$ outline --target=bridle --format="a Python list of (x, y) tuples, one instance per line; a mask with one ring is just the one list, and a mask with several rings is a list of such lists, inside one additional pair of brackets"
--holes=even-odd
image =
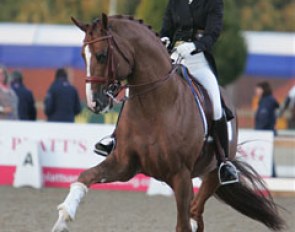
[(108, 47), (106, 69), (104, 75), (105, 76), (94, 76), (86, 77), (85, 81), (88, 83), (105, 84), (109, 84), (116, 81), (117, 79), (117, 75), (116, 70), (119, 64), (117, 62), (117, 66), (115, 66), (116, 61), (115, 59), (114, 52), (114, 48), (117, 48), (116, 49), (126, 62), (129, 65), (130, 73), (133, 68), (130, 61), (127, 57), (122, 51), (119, 47), (115, 40), (113, 35), (108, 31), (105, 31), (106, 35), (89, 41), (84, 41), (83, 46), (89, 45), (100, 42), (107, 41)]
[[(103, 41), (107, 41), (108, 46), (107, 61), (106, 66), (107, 66), (105, 71), (104, 76), (87, 76), (85, 79), (86, 83), (103, 84), (107, 85), (105, 93), (116, 102), (121, 102), (115, 98), (120, 92), (128, 88), (141, 87), (151, 85), (155, 85), (145, 91), (129, 97), (127, 98), (129, 99), (134, 97), (143, 95), (157, 88), (160, 83), (164, 82), (170, 78), (175, 71), (173, 68), (164, 78), (154, 81), (146, 83), (138, 84), (136, 85), (126, 84), (122, 86), (121, 85), (117, 77), (116, 69), (118, 66), (118, 62), (116, 68), (115, 66), (116, 62), (114, 54), (114, 48), (116, 48), (118, 52), (123, 58), (129, 66), (129, 73), (131, 74), (133, 70), (133, 66), (131, 62), (125, 54), (119, 47), (111, 32), (104, 30), (106, 35), (89, 41), (84, 41), (83, 46), (90, 45), (96, 43), (102, 42)], [(123, 101), (127, 99), (126, 96)]]

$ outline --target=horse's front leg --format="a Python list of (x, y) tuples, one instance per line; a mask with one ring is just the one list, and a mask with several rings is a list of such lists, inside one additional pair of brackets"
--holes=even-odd
[(87, 192), (89, 187), (93, 184), (98, 183), (105, 183), (117, 181), (126, 181), (133, 177), (135, 173), (136, 168), (134, 162), (132, 167), (130, 160), (126, 160), (122, 162), (118, 162), (114, 155), (109, 155), (106, 160), (105, 160), (100, 164), (81, 173), (77, 181), (71, 185), (70, 191), (65, 199), (63, 203), (58, 206), (59, 216), (51, 232), (65, 232), (69, 231), (68, 227), (68, 223), (74, 220), (78, 207), (81, 201), (85, 196)]
[(216, 170), (204, 176), (204, 177), (198, 193), (196, 195), (191, 205), (191, 212), (192, 218), (196, 220), (197, 222), (197, 232), (204, 232), (204, 227), (203, 214), (206, 201), (213, 195), (217, 188), (218, 188), (219, 184), (217, 173), (217, 171)]
[(176, 202), (177, 206), (177, 222), (176, 231), (179, 232), (190, 232), (192, 231), (190, 223), (190, 204), (192, 200), (193, 196), (193, 187), (191, 177), (189, 170), (185, 169), (182, 170), (182, 171), (178, 173), (172, 178), (172, 182), (168, 184), (171, 186), (175, 193)]

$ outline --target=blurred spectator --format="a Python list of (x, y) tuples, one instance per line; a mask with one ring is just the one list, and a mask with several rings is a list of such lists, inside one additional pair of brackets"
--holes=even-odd
[(65, 69), (58, 69), (55, 74), (55, 79), (48, 91), (44, 102), (45, 108), (45, 113), (48, 117), (48, 121), (55, 122), (74, 122), (75, 116), (81, 112), (81, 106), (79, 96), (77, 91), (74, 86), (69, 83), (67, 73)]
[(9, 78), (7, 70), (4, 66), (0, 65), (0, 119), (2, 119), (13, 120), (18, 119), (18, 114), (17, 110), (18, 104), (18, 99), (14, 91), (10, 88), (9, 83)]
[(272, 94), (272, 90), (268, 82), (261, 82), (256, 85), (256, 96), (258, 97), (259, 101), (257, 110), (255, 114), (255, 129), (260, 130), (272, 130), (275, 134), (276, 136), (275, 124), (276, 126), (276, 111), (279, 107), (279, 105), (277, 101), (273, 96)]
[[(256, 94), (259, 100), (258, 107), (255, 116), (255, 129), (260, 130), (271, 130), (275, 133), (273, 134), (276, 135), (276, 131), (275, 127), (276, 123), (276, 109), (280, 108), (279, 107), (279, 104), (272, 94), (272, 90), (270, 84), (267, 82), (261, 82), (256, 85)], [(273, 158), (272, 177), (276, 177), (276, 171), (274, 159)]]
[(288, 125), (289, 129), (295, 129), (295, 84), (290, 90), (288, 93), (288, 94), (283, 103), (279, 112), (279, 117), (283, 116), (284, 113), (289, 107), (290, 111), (290, 116), (288, 121)]
[(11, 76), (12, 76), (11, 86), (13, 90), (14, 90), (18, 97), (18, 115), (20, 120), (36, 120), (36, 114), (35, 101), (32, 92), (28, 89), (26, 87), (23, 82), (23, 77), (22, 73), (18, 71), (14, 71)]

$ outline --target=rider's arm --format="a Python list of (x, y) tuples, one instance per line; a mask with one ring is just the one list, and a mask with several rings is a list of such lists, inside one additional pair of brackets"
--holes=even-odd
[(166, 8), (164, 15), (162, 24), (162, 28), (160, 32), (160, 37), (168, 37), (170, 41), (172, 41), (175, 28), (174, 29), (172, 14), (172, 1), (169, 1), (169, 2)]
[(208, 4), (208, 13), (205, 27), (203, 36), (199, 38), (195, 41), (196, 48), (197, 48), (203, 51), (207, 50), (211, 50), (212, 47), (218, 38), (222, 30), (223, 24), (223, 0), (210, 0)]

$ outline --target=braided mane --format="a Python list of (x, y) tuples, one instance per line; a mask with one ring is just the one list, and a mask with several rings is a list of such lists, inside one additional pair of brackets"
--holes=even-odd
[(109, 17), (117, 19), (123, 19), (132, 21), (147, 27), (150, 31), (151, 31), (158, 37), (159, 37), (159, 33), (153, 30), (152, 26), (150, 25), (145, 24), (144, 21), (145, 20), (139, 19), (135, 19), (134, 16), (128, 15), (111, 15), (113, 16), (109, 16)]

